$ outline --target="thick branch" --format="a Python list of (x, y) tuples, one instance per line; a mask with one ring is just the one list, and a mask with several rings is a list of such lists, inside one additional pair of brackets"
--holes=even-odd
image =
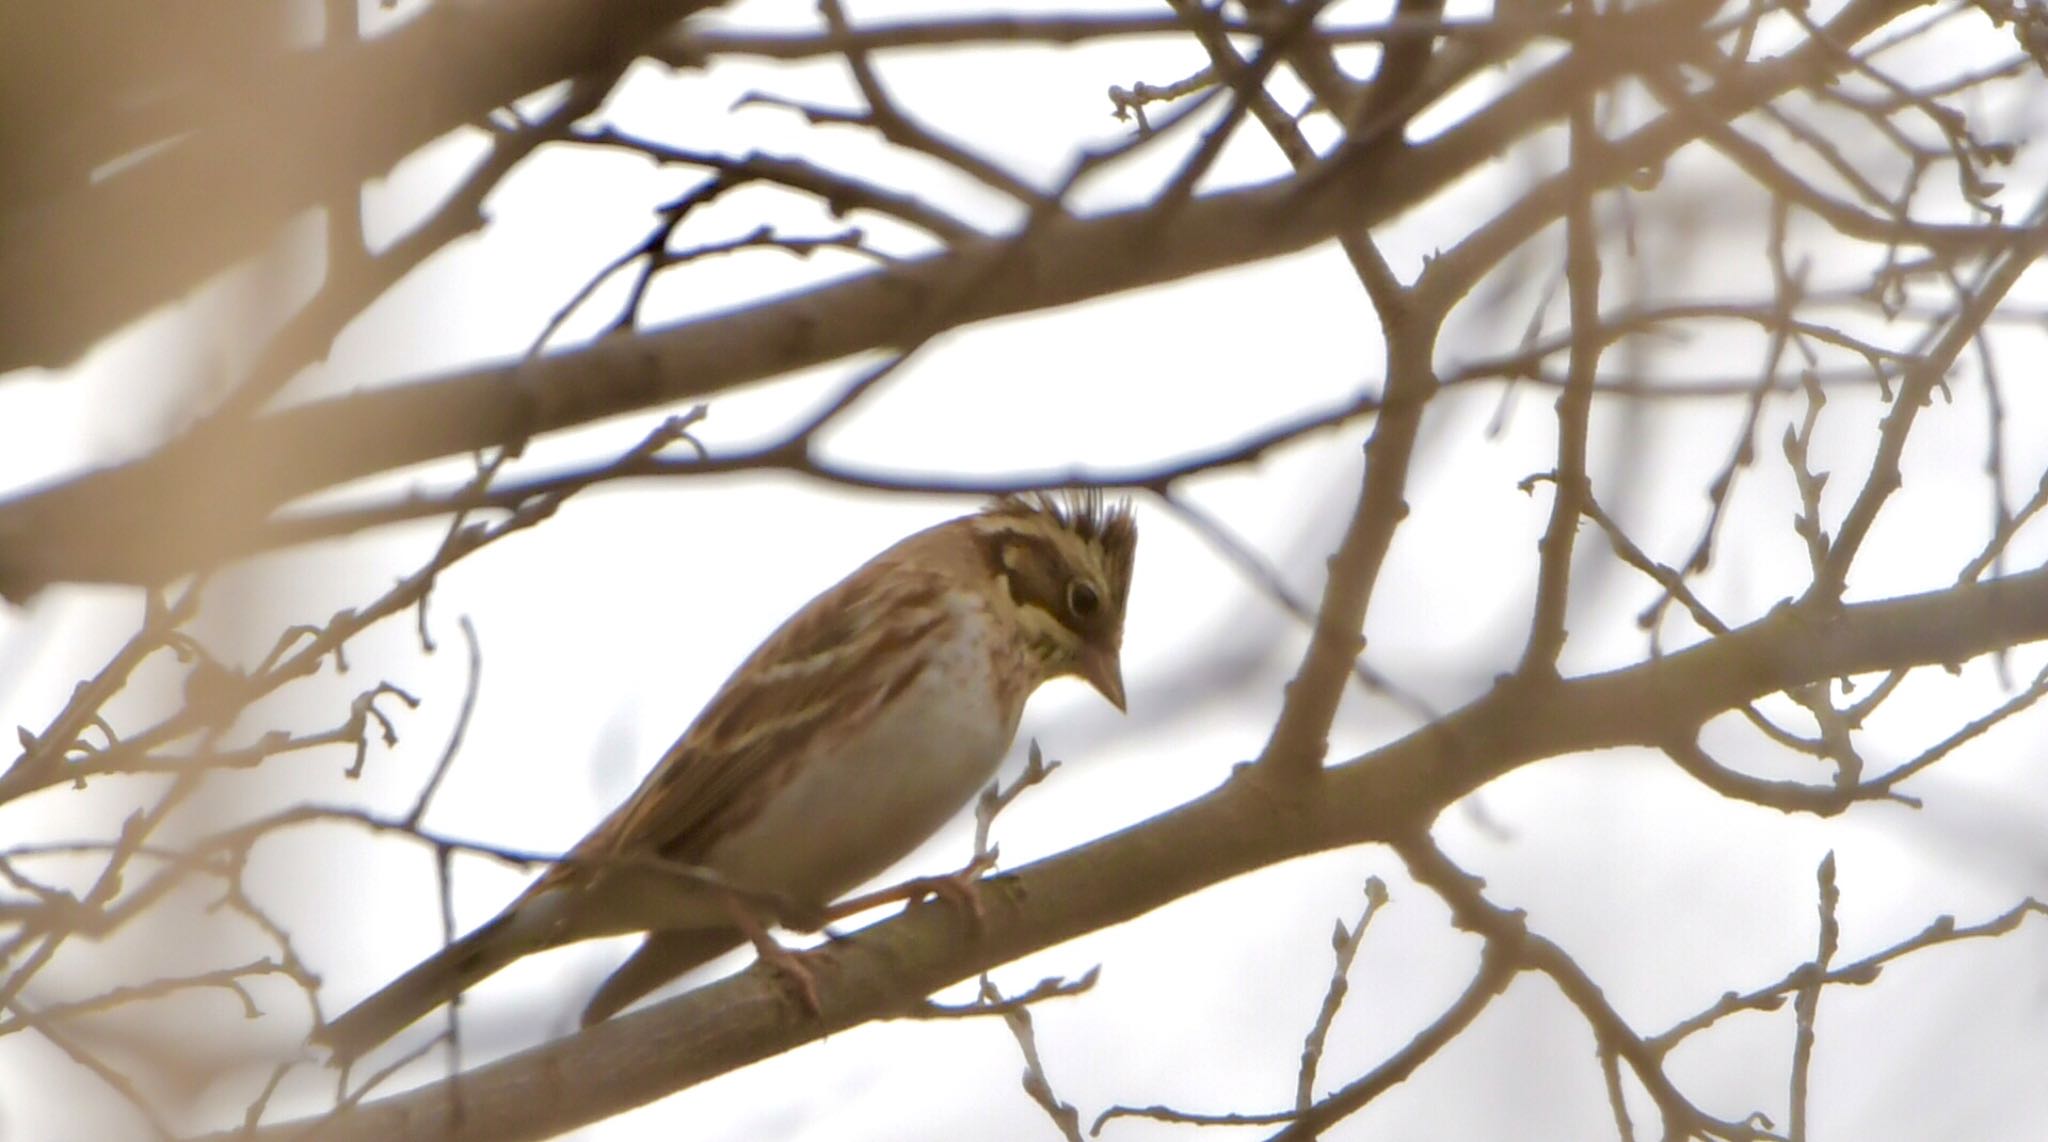
[[(985, 913), (978, 936), (948, 907), (916, 907), (810, 958), (823, 1013), (815, 1019), (800, 1011), (762, 967), (465, 1074), (454, 1080), (359, 1106), (323, 1126), (322, 1140), (510, 1140), (551, 1137), (868, 1020), (910, 1015), (925, 995), (1016, 957), (1135, 917), (1224, 880), (1307, 853), (1412, 836), (1467, 793), (1517, 767), (1560, 754), (1659, 742), (1672, 732), (1774, 692), (1838, 677), (1906, 666), (1957, 663), (1994, 650), (2048, 638), (2048, 569), (2011, 578), (1841, 609), (1829, 616), (1785, 606), (1725, 636), (1635, 667), (1566, 681), (1514, 679), (1433, 726), (1325, 772), (1316, 798), (1289, 796), (1251, 767), (1213, 793), (1132, 828), (984, 883)], [(231, 1137), (270, 1142), (301, 1136), (301, 1121)]]
[(209, 91), (202, 121), (160, 124), (158, 135), (135, 138), (131, 150), (161, 149), (97, 180), (89, 169), (74, 171), (60, 194), (0, 217), (0, 371), (26, 365), (67, 363), (104, 335), (264, 248), (288, 219), (386, 172), (407, 154), (494, 109), (565, 78), (605, 67), (705, 4), (708, 0), (605, 0), (597, 4), (569, 4), (559, 0), (503, 0), (492, 4), (437, 4), (407, 25), (372, 40), (281, 55), (242, 89)]
[[(1508, 97), (1383, 167), (1346, 152), (1311, 173), (1184, 203), (1168, 225), (1144, 209), (1046, 223), (1025, 247), (991, 239), (891, 269), (864, 273), (736, 313), (712, 316), (523, 363), (484, 368), (290, 409), (225, 432), (197, 431), (138, 462), (90, 474), (0, 505), (0, 594), (20, 599), (58, 580), (155, 581), (179, 574), (235, 548), (232, 539), (286, 501), (337, 483), (651, 406), (682, 400), (900, 342), (941, 298), (962, 323), (1061, 305), (1279, 255), (1394, 217), (1499, 154), (1504, 147), (1565, 113), (1579, 98), (1640, 69), (1667, 66), (1688, 40), (1675, 32), (1707, 10), (1701, 0), (1671, 1), (1615, 18), (1592, 44), (1538, 74)], [(1820, 61), (1797, 54), (1736, 71), (1701, 100), (1734, 115), (1814, 77)], [(1620, 139), (1586, 177), (1606, 185), (1682, 146), (1691, 135), (1653, 126), (1637, 133), (1655, 144), (1647, 155)], [(1829, 27), (1851, 41), (1914, 3), (1910, 0), (1857, 0)], [(1015, 272), (986, 273), (995, 257), (1016, 258)], [(955, 293), (969, 282), (980, 285), (970, 298)]]

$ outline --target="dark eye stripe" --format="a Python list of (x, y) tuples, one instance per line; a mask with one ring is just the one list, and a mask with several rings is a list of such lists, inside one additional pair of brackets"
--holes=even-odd
[(1014, 603), (1036, 603), (1050, 611), (1057, 611), (1061, 598), (1054, 587), (1064, 576), (1067, 561), (1057, 545), (1045, 536), (1025, 531), (1002, 531), (987, 537), (987, 550), (993, 570), (1004, 577)]

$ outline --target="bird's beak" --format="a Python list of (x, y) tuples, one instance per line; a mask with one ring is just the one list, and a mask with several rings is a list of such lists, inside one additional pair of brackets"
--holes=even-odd
[(1091, 646), (1084, 647), (1080, 657), (1077, 672), (1121, 712), (1126, 711), (1125, 691), (1121, 673), (1119, 649), (1115, 647)]

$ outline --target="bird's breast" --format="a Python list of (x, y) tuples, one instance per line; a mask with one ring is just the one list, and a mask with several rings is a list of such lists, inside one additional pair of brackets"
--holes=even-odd
[(882, 872), (938, 830), (991, 780), (1014, 737), (1022, 705), (1035, 683), (1012, 640), (1004, 641), (986, 609), (970, 600), (954, 600), (951, 621), (919, 647), (915, 677), (902, 686), (883, 686), (894, 696), (843, 735), (815, 743), (754, 820), (712, 846), (703, 862), (741, 886), (777, 893), (805, 906), (822, 906)]

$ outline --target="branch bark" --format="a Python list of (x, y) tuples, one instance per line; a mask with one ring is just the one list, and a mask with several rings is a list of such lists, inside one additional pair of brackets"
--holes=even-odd
[[(1498, 155), (1509, 143), (1559, 118), (1587, 94), (1630, 74), (1671, 65), (1688, 40), (1673, 24), (1694, 25), (1714, 8), (1700, 0), (1667, 0), (1653, 8), (1615, 17), (1612, 51), (1591, 44), (1535, 76), (1513, 94), (1421, 146), (1398, 152), (1398, 168), (1372, 165), (1379, 151), (1343, 152), (1311, 173), (1185, 202), (1167, 225), (1144, 209), (1045, 222), (1022, 251), (995, 240), (959, 247), (897, 268), (860, 274), (740, 312), (714, 315), (533, 360), (461, 372), (296, 407), (233, 425), (200, 426), (142, 460), (80, 476), (0, 503), (0, 596), (20, 600), (56, 581), (159, 582), (240, 552), (237, 538), (290, 499), (336, 484), (441, 457), (525, 440), (532, 435), (713, 392), (897, 343), (919, 325), (933, 298), (945, 298), (961, 324), (1081, 301), (1289, 253), (1394, 218)], [(1734, 70), (1698, 101), (1733, 116), (1844, 65), (1828, 49), (1810, 48)], [(1608, 146), (1578, 178), (1608, 186), (1664, 158), (1698, 136), (1700, 127), (1667, 116)], [(1851, 42), (1914, 6), (1918, 0), (1854, 0), (1828, 25), (1835, 42)], [(988, 262), (997, 257), (1017, 258), (1018, 270), (989, 278)], [(953, 295), (962, 282), (984, 282), (972, 298)]]
[[(811, 957), (823, 1014), (813, 1019), (787, 998), (769, 970), (760, 967), (428, 1087), (358, 1106), (318, 1125), (322, 1142), (445, 1140), (506, 1142), (552, 1137), (863, 1022), (907, 1015), (931, 992), (1028, 953), (1134, 918), (1223, 880), (1309, 853), (1414, 836), (1459, 799), (1505, 773), (1544, 758), (1592, 750), (1648, 745), (1768, 694), (1843, 676), (1914, 665), (1946, 665), (2048, 637), (2048, 568), (1994, 581), (1832, 610), (1783, 604), (1756, 622), (1680, 652), (1621, 670), (1563, 681), (1520, 675), (1430, 727), (1325, 771), (1317, 798), (1298, 798), (1259, 767), (1243, 767), (1217, 791), (1138, 825), (984, 883), (985, 921), (978, 937), (947, 906), (918, 906)], [(204, 1142), (276, 1142), (306, 1136), (311, 1120), (210, 1136)]]
[[(263, 249), (286, 221), (337, 194), (350, 195), (421, 146), (536, 90), (629, 56), (709, 0), (604, 0), (596, 4), (543, 0), (501, 0), (491, 3), (438, 4), (391, 33), (360, 42), (329, 28), (327, 48), (281, 52), (238, 84), (224, 87), (205, 74), (178, 77), (207, 90), (191, 101), (196, 118), (154, 122), (158, 100), (142, 99), (128, 120), (83, 127), (69, 121), (7, 135), (8, 162), (30, 166), (77, 150), (81, 131), (99, 131), (94, 141), (112, 149), (68, 164), (62, 181), (28, 200), (7, 193), (0, 228), (0, 369), (69, 363), (99, 338)], [(80, 36), (74, 66), (88, 71), (106, 36)], [(234, 14), (155, 18), (233, 20)]]

